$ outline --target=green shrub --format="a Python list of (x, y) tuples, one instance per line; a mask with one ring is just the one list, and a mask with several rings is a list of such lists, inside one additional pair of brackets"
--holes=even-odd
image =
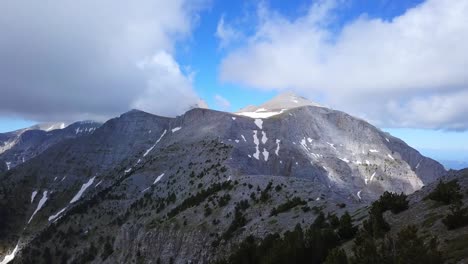
[(346, 254), (343, 249), (335, 248), (331, 250), (327, 257), (325, 261), (325, 264), (348, 264), (348, 259)]
[(466, 226), (468, 225), (468, 207), (462, 208), (460, 203), (457, 204), (450, 207), (451, 211), (442, 221), (446, 227), (450, 230), (451, 230)]
[(381, 205), (383, 212), (390, 210), (392, 213), (397, 214), (409, 208), (408, 204), (407, 197), (404, 193), (398, 194), (386, 191), (380, 196), (379, 200), (378, 200)]
[(453, 204), (461, 201), (461, 200), (463, 196), (460, 192), (460, 186), (457, 181), (458, 180), (447, 181), (449, 182), (444, 182), (440, 180), (438, 184), (434, 190), (427, 196), (424, 198), (440, 202), (447, 205), (449, 204)]
[(280, 213), (282, 213), (288, 211), (293, 208), (299, 205), (306, 205), (307, 203), (307, 202), (298, 197), (294, 197), (292, 200), (288, 200), (288, 201), (282, 204), (278, 205), (278, 207), (277, 208), (273, 208), (270, 214), (270, 216), (274, 216)]
[(348, 212), (346, 212), (340, 217), (338, 229), (338, 234), (342, 240), (348, 240), (354, 237), (358, 230), (358, 228), (352, 224), (352, 219)]

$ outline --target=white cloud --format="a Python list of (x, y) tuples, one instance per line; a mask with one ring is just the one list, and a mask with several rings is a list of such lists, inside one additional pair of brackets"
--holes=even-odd
[(231, 103), (225, 98), (218, 94), (217, 94), (214, 96), (215, 102), (218, 108), (224, 111), (226, 111), (230, 109), (231, 105)]
[(368, 119), (381, 126), (397, 126), (454, 129), (468, 129), (468, 121), (465, 117), (468, 112), (468, 104), (464, 103), (468, 98), (468, 75), (466, 71), (468, 64), (468, 0), (453, 1), (449, 0), (428, 0), (390, 21), (370, 18), (363, 16), (345, 25), (339, 33), (331, 32), (329, 25), (334, 22), (336, 5), (334, 1), (319, 1), (312, 5), (306, 15), (293, 20), (289, 19), (261, 5), (259, 13), (260, 21), (254, 34), (245, 39), (243, 46), (231, 51), (222, 61), (220, 76), (222, 80), (252, 86), (259, 89), (292, 90), (311, 98), (318, 97), (323, 98), (324, 103)]
[(225, 48), (231, 44), (233, 42), (237, 41), (242, 38), (242, 35), (240, 31), (238, 31), (231, 26), (226, 24), (224, 19), (224, 15), (223, 14), (218, 22), (215, 35), (219, 40), (220, 41), (219, 48)]
[(57, 1), (53, 0), (37, 1), (0, 1), (0, 85), (0, 115), (15, 115), (39, 121), (91, 119), (103, 119), (120, 114), (136, 106), (157, 114), (172, 115), (180, 114), (198, 101), (192, 86), (191, 75), (181, 71), (178, 62), (174, 60), (176, 42), (189, 38), (196, 22), (203, 0), (192, 1), (182, 0), (166, 1), (162, 0), (118, 1), (109, 0)]

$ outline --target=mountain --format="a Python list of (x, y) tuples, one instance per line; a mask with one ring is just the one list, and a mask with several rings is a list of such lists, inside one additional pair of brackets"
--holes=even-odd
[[(261, 237), (269, 233), (289, 230), (297, 224), (306, 225), (314, 221), (318, 211), (342, 213), (346, 210), (353, 211), (369, 204), (385, 191), (411, 193), (447, 174), (442, 165), (422, 155), (399, 139), (383, 132), (366, 122), (339, 111), (328, 109), (291, 94), (284, 94), (256, 108), (252, 107), (235, 114), (197, 108), (175, 118), (166, 118), (135, 110), (126, 113), (105, 123), (86, 135), (61, 141), (48, 147), (23, 164), (0, 175), (0, 256), (14, 255), (13, 263), (46, 262), (84, 263), (123, 263), (156, 261), (182, 263), (207, 263), (219, 256), (227, 255), (245, 236), (252, 234)], [(267, 117), (245, 116), (249, 113), (276, 113)]]
[(0, 133), (0, 163), (5, 163), (8, 170), (13, 168), (20, 164), (21, 164), (41, 153), (51, 146), (67, 139), (71, 139), (92, 133), (97, 128), (102, 124), (91, 121), (80, 121), (67, 126), (63, 123), (45, 123), (7, 133)]
[(303, 106), (312, 106), (321, 107), (321, 105), (310, 101), (304, 97), (298, 96), (293, 93), (283, 93), (275, 97), (271, 100), (259, 106), (248, 106), (239, 110), (236, 114), (250, 117), (255, 118), (267, 118), (276, 115), (280, 114), (287, 110)]

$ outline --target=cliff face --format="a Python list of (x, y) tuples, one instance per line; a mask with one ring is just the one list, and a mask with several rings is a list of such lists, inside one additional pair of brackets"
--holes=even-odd
[(190, 260), (196, 263), (210, 262), (216, 256), (226, 254), (237, 241), (252, 233), (258, 236), (291, 229), (297, 224), (311, 223), (319, 210), (341, 213), (345, 210), (351, 211), (369, 203), (384, 191), (411, 193), (444, 174), (445, 170), (440, 164), (423, 156), (400, 140), (384, 133), (366, 122), (341, 112), (310, 104), (295, 108), (263, 109), (259, 112), (276, 112), (268, 118), (258, 118), (203, 109), (194, 109), (176, 118), (165, 118), (134, 110), (107, 122), (87, 135), (57, 143), (23, 165), (0, 175), (0, 235), (0, 257), (10, 253), (17, 243), (20, 249), (15, 259), (18, 263), (34, 261), (35, 254), (49, 248), (52, 260), (84, 261), (114, 263), (125, 263), (160, 259), (167, 263), (171, 258), (177, 263), (185, 263)]

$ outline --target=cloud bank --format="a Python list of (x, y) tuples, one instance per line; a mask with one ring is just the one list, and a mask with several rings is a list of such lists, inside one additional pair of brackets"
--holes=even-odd
[(0, 2), (0, 114), (15, 115), (39, 121), (94, 119), (100, 120), (114, 116), (133, 108), (137, 108), (157, 114), (168, 115), (179, 114), (198, 102), (199, 98), (193, 89), (191, 73), (182, 72), (174, 57), (176, 43), (189, 37), (203, 3), (199, 1), (176, 0), (172, 1), (156, 0), (128, 1), (94, 0), (73, 1), (69, 0), (59, 1), (52, 0), (36, 1), (17, 0)]
[[(295, 19), (290, 19), (260, 4), (257, 12), (258, 22), (255, 32), (244, 39), (243, 45), (230, 51), (222, 61), (220, 72), (221, 80), (269, 90), (292, 90), (311, 98), (322, 98), (324, 103), (338, 109), (347, 111), (364, 118), (382, 127), (410, 127), (455, 130), (468, 130), (468, 76), (467, 72), (468, 66), (468, 0), (429, 0), (388, 21), (368, 18), (364, 15), (351, 22), (347, 23), (337, 32), (332, 30), (339, 7), (335, 1), (318, 1), (311, 5), (306, 14)], [(227, 22), (223, 20), (223, 26), (228, 27)]]

